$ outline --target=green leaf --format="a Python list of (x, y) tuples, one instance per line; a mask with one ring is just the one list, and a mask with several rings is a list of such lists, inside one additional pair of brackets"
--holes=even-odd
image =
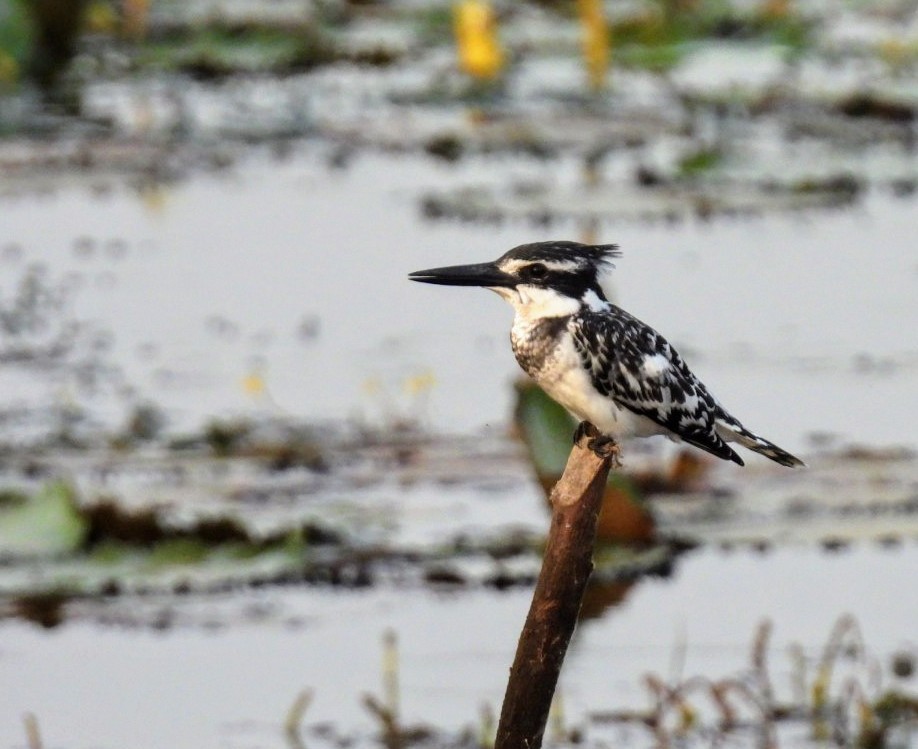
[(77, 506), (73, 490), (64, 482), (55, 482), (45, 487), (23, 503), (0, 509), (0, 556), (30, 556), (59, 555), (74, 552), (80, 547), (88, 530), (88, 523)]

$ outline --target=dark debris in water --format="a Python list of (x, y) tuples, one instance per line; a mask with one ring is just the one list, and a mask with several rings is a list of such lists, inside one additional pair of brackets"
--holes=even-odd
[(68, 594), (55, 591), (50, 591), (42, 593), (26, 594), (13, 598), (11, 604), (12, 616), (34, 623), (46, 629), (51, 629), (60, 625), (65, 619), (65, 606), (68, 599)]
[(771, 177), (748, 182), (696, 180), (693, 175), (701, 167), (693, 160), (679, 168), (688, 169), (687, 178), (674, 180), (646, 169), (638, 170), (635, 184), (612, 182), (603, 184), (560, 187), (550, 183), (535, 186), (512, 185), (508, 187), (466, 186), (449, 191), (428, 192), (420, 198), (420, 213), (426, 219), (499, 224), (506, 221), (523, 222), (538, 226), (574, 220), (590, 225), (609, 220), (674, 223), (694, 219), (707, 220), (718, 217), (753, 217), (772, 212), (837, 209), (851, 206), (864, 190), (864, 182), (847, 173), (823, 178), (807, 177), (781, 183)]
[(89, 552), (104, 544), (116, 543), (143, 548), (151, 548), (168, 541), (185, 541), (198, 543), (205, 547), (213, 547), (230, 544), (241, 544), (247, 548), (247, 553), (256, 554), (284, 543), (292, 537), (301, 542), (313, 546), (342, 544), (343, 540), (337, 532), (309, 523), (277, 533), (257, 537), (239, 521), (231, 517), (199, 518), (189, 525), (179, 527), (165, 523), (163, 518), (152, 508), (129, 510), (112, 501), (102, 501), (80, 508), (87, 525), (82, 550)]
[(850, 118), (872, 118), (908, 126), (916, 120), (916, 106), (896, 101), (886, 100), (868, 92), (859, 91), (852, 94), (838, 102), (837, 108), (840, 113)]

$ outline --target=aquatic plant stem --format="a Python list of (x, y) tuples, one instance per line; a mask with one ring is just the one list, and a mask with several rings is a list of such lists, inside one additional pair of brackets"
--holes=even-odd
[(598, 516), (609, 471), (617, 455), (617, 447), (612, 443), (598, 447), (588, 430), (580, 429), (562, 476), (551, 492), (552, 517), (542, 566), (511, 669), (493, 749), (538, 749), (541, 745), (549, 710), (568, 645), (574, 631), (586, 586), (593, 567), (592, 561)]

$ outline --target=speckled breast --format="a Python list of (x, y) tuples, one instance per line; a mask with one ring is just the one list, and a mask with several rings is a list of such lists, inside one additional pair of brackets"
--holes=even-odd
[(565, 316), (542, 319), (531, 322), (516, 321), (511, 331), (511, 342), (513, 351), (519, 364), (525, 372), (538, 381), (551, 367), (560, 338), (565, 331), (570, 318)]

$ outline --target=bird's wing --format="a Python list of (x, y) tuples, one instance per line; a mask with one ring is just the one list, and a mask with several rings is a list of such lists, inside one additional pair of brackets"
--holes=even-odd
[(740, 458), (715, 431), (714, 420), (720, 406), (697, 377), (692, 373), (676, 350), (657, 332), (633, 316), (610, 304), (610, 310), (600, 312), (586, 311), (573, 317), (570, 326), (575, 346), (597, 390), (633, 412), (648, 418), (681, 439), (719, 457), (743, 464)]

